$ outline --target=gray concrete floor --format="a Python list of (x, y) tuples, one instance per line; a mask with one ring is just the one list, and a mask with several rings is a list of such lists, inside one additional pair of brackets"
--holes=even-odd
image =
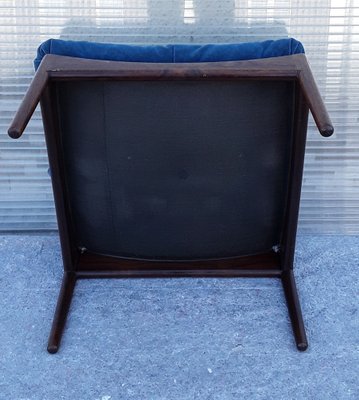
[(306, 353), (296, 351), (280, 281), (273, 279), (183, 279), (91, 280), (78, 283), (60, 350), (55, 356), (46, 353), (46, 344), (62, 276), (61, 256), (57, 236), (1, 236), (0, 241), (0, 399), (24, 400), (81, 399), (91, 400), (148, 399), (158, 400), (181, 399), (221, 400), (232, 399), (359, 399), (359, 363), (358, 350), (359, 338), (358, 293), (359, 236), (298, 236), (295, 274), (310, 346)]

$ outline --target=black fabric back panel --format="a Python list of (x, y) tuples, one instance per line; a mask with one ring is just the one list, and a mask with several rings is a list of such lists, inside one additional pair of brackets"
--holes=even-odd
[(294, 83), (289, 81), (74, 81), (58, 83), (58, 99), (63, 151), (66, 169), (67, 188), (78, 245), (96, 253), (129, 257), (153, 259), (200, 259), (238, 256), (268, 251), (279, 242), (283, 225), (289, 167), (294, 103)]

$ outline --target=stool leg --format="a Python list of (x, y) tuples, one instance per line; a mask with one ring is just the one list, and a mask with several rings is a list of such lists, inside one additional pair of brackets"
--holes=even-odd
[(72, 298), (74, 289), (76, 282), (76, 277), (75, 273), (71, 272), (64, 272), (63, 280), (62, 283), (55, 312), (51, 330), (48, 342), (47, 351), (52, 354), (58, 351), (61, 340), (62, 335), (66, 321)]
[(308, 347), (308, 343), (305, 330), (301, 309), (297, 291), (294, 277), (293, 270), (289, 269), (282, 272), (282, 282), (287, 304), (288, 309), (291, 321), (297, 347), (301, 351), (305, 351)]

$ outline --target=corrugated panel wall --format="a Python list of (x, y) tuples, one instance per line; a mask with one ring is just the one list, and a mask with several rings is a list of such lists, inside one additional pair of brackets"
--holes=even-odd
[(329, 139), (320, 138), (311, 119), (305, 167), (299, 228), (303, 232), (334, 232), (359, 233), (359, 140), (358, 136), (359, 104), (359, 0), (353, 0), (196, 0), (56, 0), (52, 1), (36, 0), (1, 0), (0, 5), (0, 230), (56, 230), (53, 199), (48, 171), (48, 165), (39, 110), (34, 116), (26, 132), (20, 140), (14, 141), (7, 137), (6, 130), (33, 75), (32, 61), (38, 45), (49, 37), (79, 40), (143, 43), (202, 43), (247, 41), (292, 36), (303, 42), (311, 65), (336, 129), (335, 135)]

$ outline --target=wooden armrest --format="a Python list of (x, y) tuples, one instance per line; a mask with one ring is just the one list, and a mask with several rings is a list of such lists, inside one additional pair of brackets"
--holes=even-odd
[(16, 139), (20, 138), (28, 123), (34, 111), (40, 100), (41, 95), (43, 91), (47, 84), (48, 76), (46, 69), (47, 63), (45, 57), (42, 62), (33, 79), (22, 101), (10, 126), (8, 130), (8, 134), (11, 138)]
[(300, 83), (311, 112), (321, 135), (325, 137), (329, 137), (333, 134), (334, 130), (332, 123), (313, 76), (305, 56), (301, 58), (301, 64), (302, 68), (299, 77)]

